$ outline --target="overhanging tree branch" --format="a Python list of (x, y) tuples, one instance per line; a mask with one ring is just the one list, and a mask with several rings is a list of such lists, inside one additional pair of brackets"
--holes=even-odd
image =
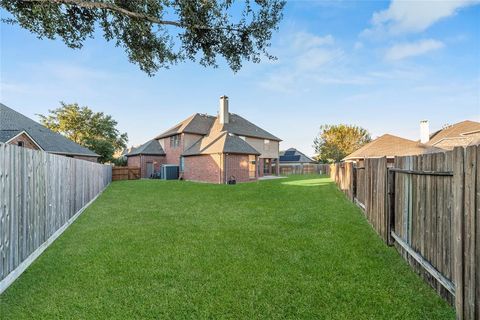
[[(0, 7), (8, 12), (13, 16), (0, 19), (4, 23), (17, 24), (35, 34), (40, 38), (55, 39), (60, 38), (69, 48), (80, 49), (87, 38), (94, 38), (97, 29), (101, 29), (105, 39), (124, 49), (130, 61), (139, 65), (141, 69), (151, 76), (160, 68), (167, 68), (172, 65), (185, 60), (197, 61), (204, 66), (218, 67), (217, 58), (222, 57), (233, 71), (239, 71), (243, 61), (260, 62), (261, 58), (276, 59), (266, 51), (270, 46), (270, 40), (283, 16), (282, 12), (286, 0), (237, 0), (239, 5), (232, 9), (233, 0), (218, 1), (214, 0), (56, 0), (0, 0)], [(163, 19), (166, 12), (174, 14), (172, 18)]]
[(31, 3), (67, 5), (72, 5), (83, 8), (90, 9), (101, 9), (116, 12), (121, 14), (132, 18), (146, 20), (150, 22), (155, 24), (168, 25), (183, 28), (189, 28), (201, 30), (226, 30), (231, 31), (242, 32), (246, 29), (242, 28), (224, 27), (212, 27), (197, 25), (189, 26), (177, 21), (163, 20), (157, 18), (146, 14), (132, 11), (128, 10), (117, 5), (111, 3), (101, 2), (83, 1), (75, 0), (19, 0), (20, 2)]

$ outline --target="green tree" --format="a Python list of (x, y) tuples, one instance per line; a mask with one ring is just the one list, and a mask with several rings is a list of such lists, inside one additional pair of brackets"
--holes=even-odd
[(104, 38), (108, 41), (114, 41), (115, 45), (124, 48), (130, 61), (139, 65), (140, 69), (151, 75), (160, 69), (185, 60), (199, 61), (202, 66), (217, 66), (217, 57), (223, 57), (234, 71), (238, 71), (242, 65), (242, 59), (259, 63), (262, 56), (275, 60), (267, 51), (273, 31), (277, 30), (285, 4), (285, 0), (222, 0), (98, 0), (94, 1), (82, 0), (0, 0), (0, 6), (12, 14), (12, 18), (1, 19), (6, 23), (17, 24), (42, 38), (54, 39), (59, 36), (68, 47), (80, 49), (87, 38), (93, 38), (97, 27), (101, 28)]
[(340, 124), (338, 125), (324, 125), (320, 126), (320, 133), (314, 140), (314, 147), (317, 154), (317, 160), (325, 163), (329, 163), (341, 161), (346, 156), (371, 141), (371, 137), (369, 133), (366, 129), (352, 125)]
[(77, 103), (71, 104), (66, 104), (61, 101), (61, 107), (53, 110), (49, 110), (49, 115), (39, 115), (41, 123), (48, 128), (63, 135), (77, 143), (88, 148), (100, 155), (99, 161), (103, 163), (113, 160), (113, 154), (118, 150), (125, 148), (128, 141), (128, 137), (126, 133), (120, 133), (116, 127), (117, 123), (110, 115), (106, 115), (102, 112), (94, 112), (87, 107), (79, 107)]

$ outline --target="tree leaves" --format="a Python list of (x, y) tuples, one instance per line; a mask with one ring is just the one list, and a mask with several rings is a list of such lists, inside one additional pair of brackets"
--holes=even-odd
[[(77, 0), (1, 0), (0, 5), (14, 16), (2, 20), (8, 23), (16, 23), (42, 38), (54, 39), (58, 37), (69, 47), (79, 49), (88, 37), (93, 37), (96, 27), (101, 27), (104, 38), (108, 41), (114, 41), (116, 46), (123, 47), (130, 61), (139, 65), (140, 69), (152, 76), (161, 68), (167, 68), (173, 64), (186, 60), (199, 61), (200, 65), (216, 67), (218, 58), (223, 57), (234, 72), (240, 70), (243, 61), (260, 62), (262, 57), (276, 59), (267, 52), (273, 31), (278, 29), (278, 25), (283, 16), (284, 0), (241, 0), (236, 2), (231, 0), (218, 1), (212, 0), (195, 1), (189, 0), (101, 0), (95, 1)], [(173, 18), (170, 20), (164, 19), (164, 15)]]
[(314, 140), (314, 147), (317, 154), (317, 158), (322, 162), (328, 163), (341, 161), (346, 156), (371, 141), (371, 137), (369, 133), (366, 129), (353, 125), (339, 124), (341, 125), (324, 125), (320, 126), (320, 133)]
[(120, 133), (116, 127), (117, 123), (110, 115), (106, 115), (102, 112), (94, 112), (87, 107), (79, 107), (77, 103), (71, 104), (66, 104), (61, 101), (61, 107), (53, 110), (49, 110), (49, 115), (39, 115), (41, 123), (48, 128), (65, 136), (71, 140), (81, 145), (86, 147), (100, 155), (99, 162), (113, 161), (113, 154), (118, 150), (125, 148), (128, 138), (127, 133)]

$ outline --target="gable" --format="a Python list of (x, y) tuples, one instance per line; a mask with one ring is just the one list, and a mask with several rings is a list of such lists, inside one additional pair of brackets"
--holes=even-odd
[(20, 145), (20, 143), (24, 144), (22, 145), (23, 147), (35, 150), (42, 150), (40, 146), (24, 131), (23, 131), (6, 141), (7, 144), (16, 145)]

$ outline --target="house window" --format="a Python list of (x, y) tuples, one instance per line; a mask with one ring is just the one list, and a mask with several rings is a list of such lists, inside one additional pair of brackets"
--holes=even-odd
[(175, 135), (170, 137), (170, 147), (173, 148), (177, 148), (180, 144), (180, 135)]
[(266, 139), (264, 141), (265, 144), (269, 144), (270, 142), (270, 140)]
[(17, 146), (22, 147), (24, 147), (24, 142), (22, 141), (18, 141), (17, 144)]
[(256, 156), (254, 155), (249, 155), (249, 177), (250, 179), (254, 179), (256, 176)]

